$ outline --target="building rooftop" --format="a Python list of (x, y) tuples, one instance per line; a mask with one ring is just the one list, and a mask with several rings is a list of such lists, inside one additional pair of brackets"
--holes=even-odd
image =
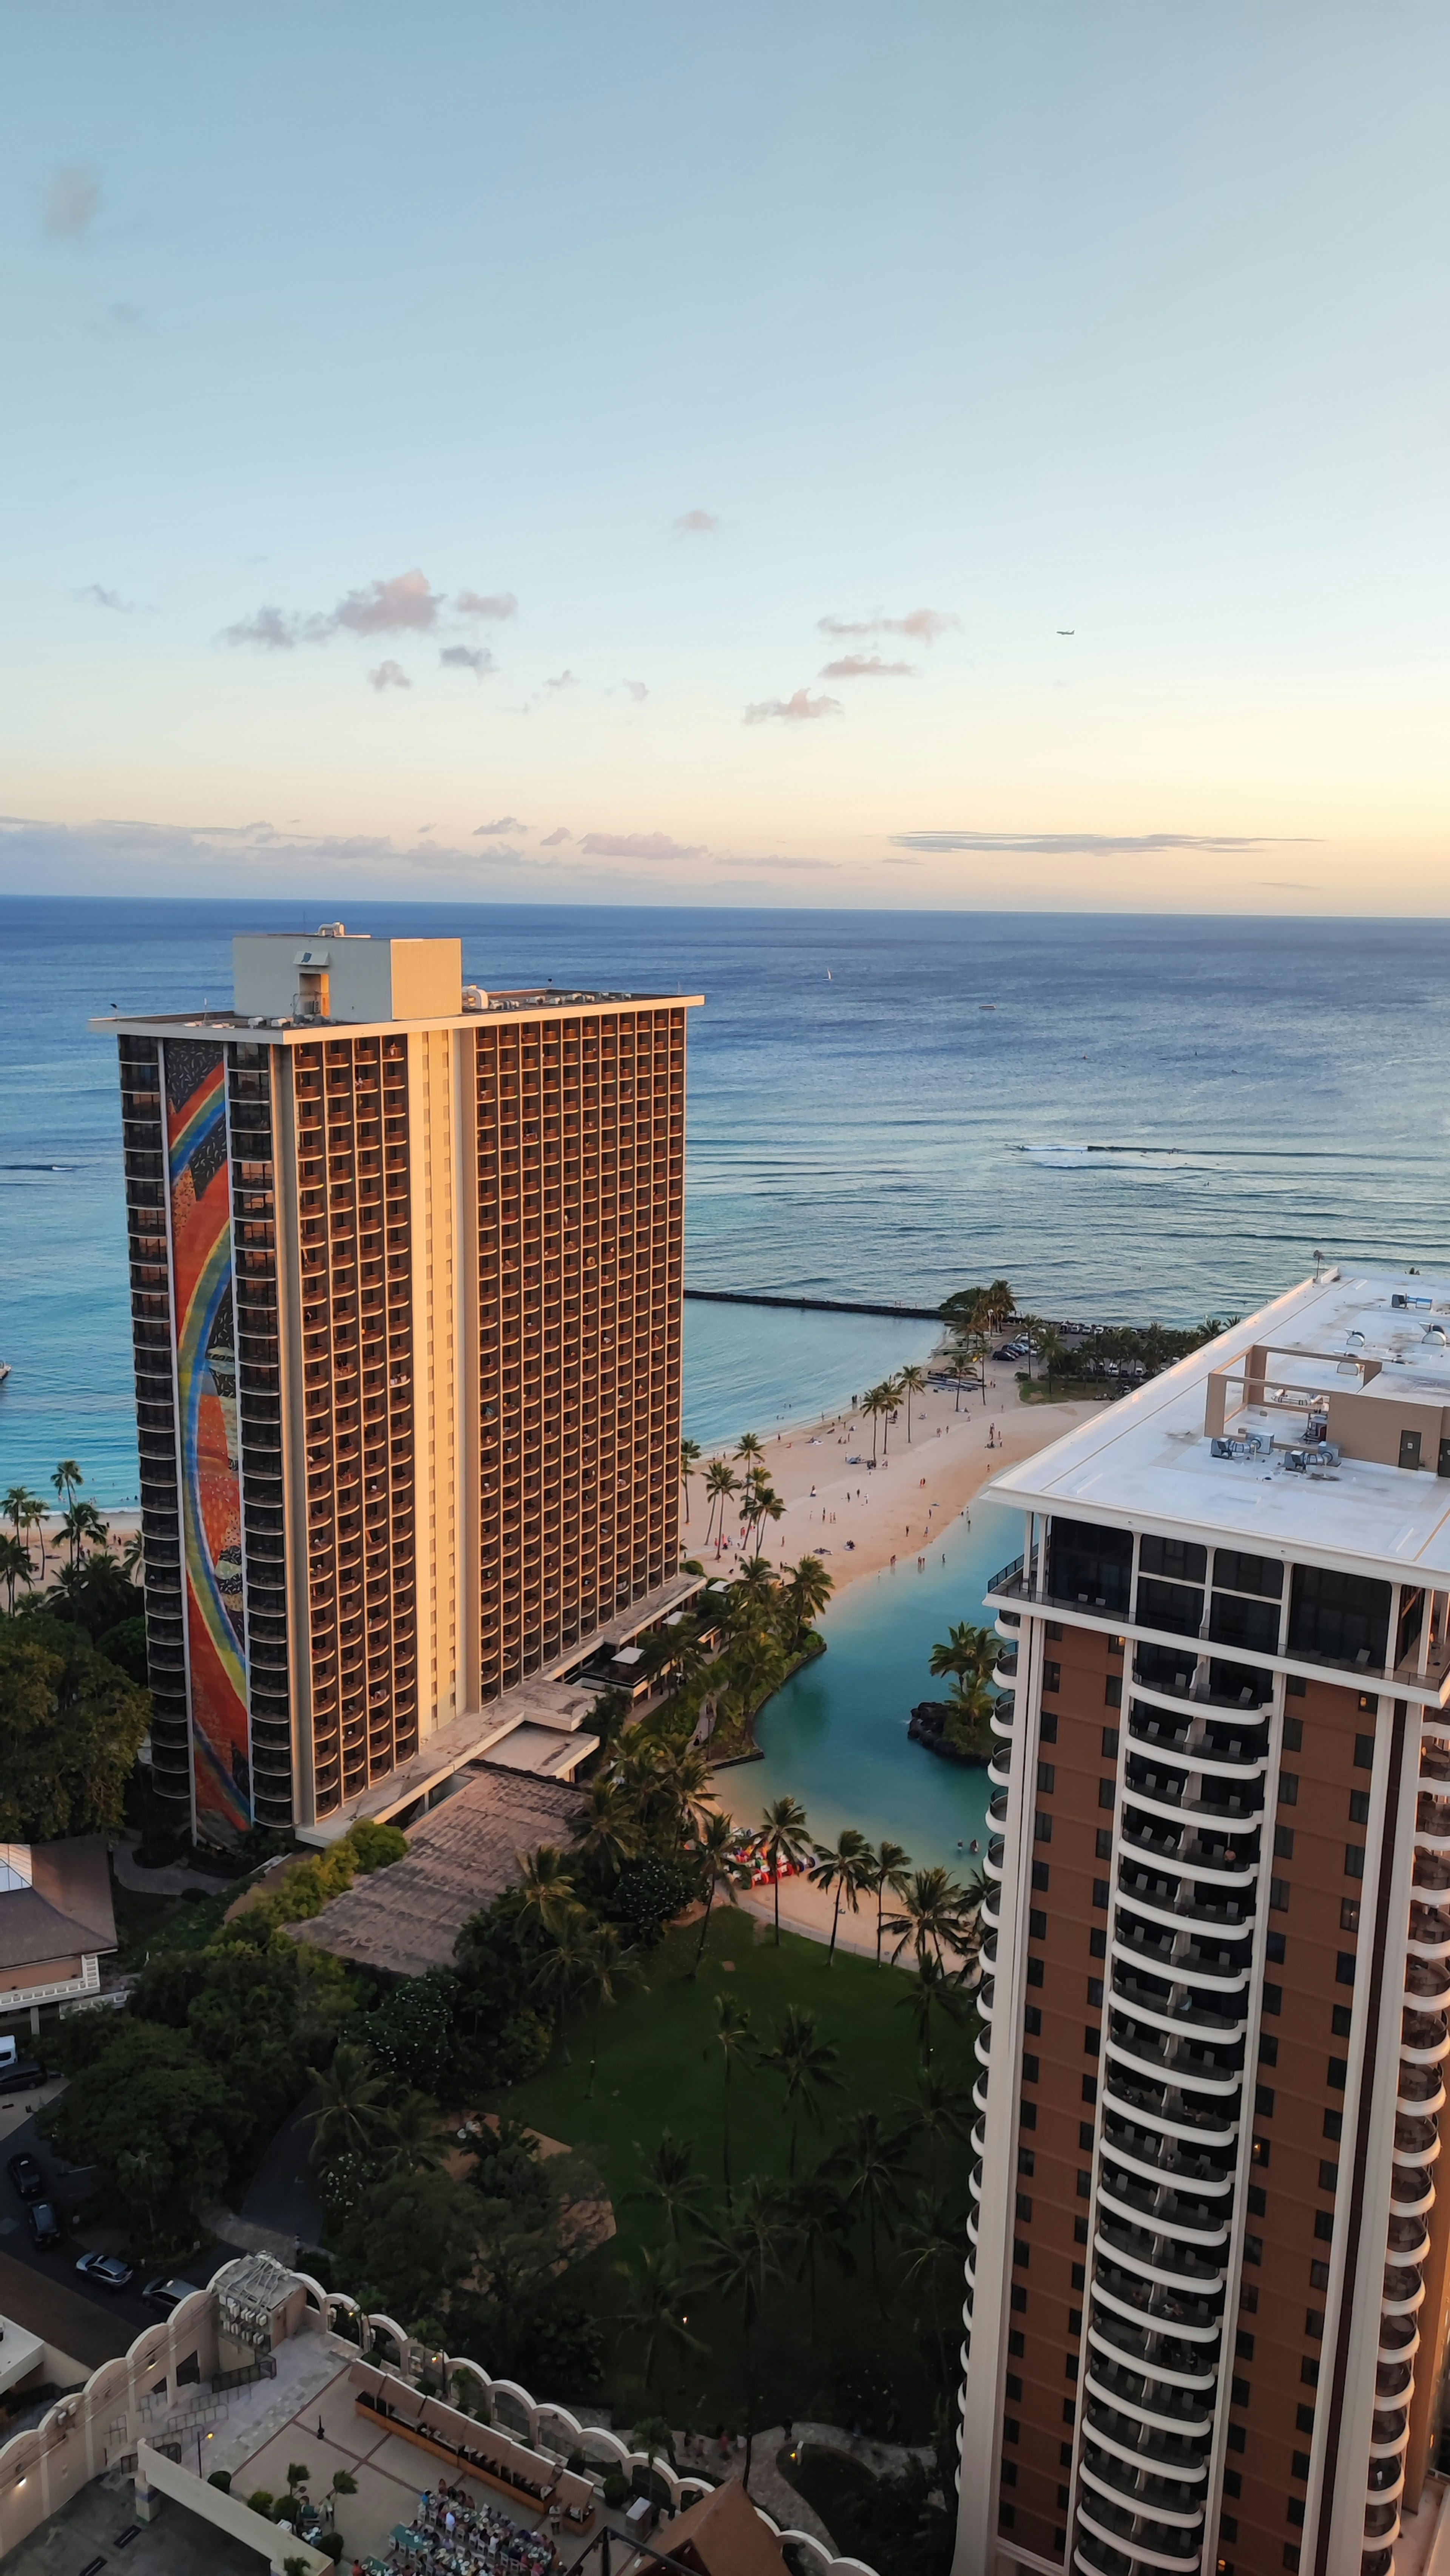
[(80, 1837), (47, 1844), (0, 1846), (0, 1970), (44, 1964), (78, 1955), (107, 1953), (117, 1946), (106, 1848), (100, 1837)]
[(542, 1843), (563, 1844), (583, 1802), (579, 1792), (551, 1779), (491, 1768), (474, 1774), (465, 1786), (410, 1829), (408, 1856), (363, 1878), (314, 1917), (289, 1928), (300, 1941), (384, 1973), (413, 1976), (453, 1965), (455, 1944), (463, 1923), (520, 1878), (519, 1854)]
[(1335, 1271), (1295, 1289), (992, 1483), (990, 1500), (1026, 1510), (1242, 1543), (1249, 1550), (1443, 1589), (1450, 1585), (1450, 1280)]

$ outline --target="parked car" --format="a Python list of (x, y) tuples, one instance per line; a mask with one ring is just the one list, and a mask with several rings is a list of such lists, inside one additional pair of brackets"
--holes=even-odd
[(35, 2157), (27, 2152), (22, 2152), (8, 2159), (7, 2172), (14, 2188), (23, 2201), (32, 2201), (44, 2195), (45, 2183), (43, 2172)]
[(134, 2278), (134, 2269), (118, 2256), (92, 2252), (82, 2256), (76, 2263), (76, 2271), (111, 2291), (119, 2291), (127, 2287)]
[(181, 2278), (158, 2276), (146, 2283), (141, 2297), (167, 2315), (187, 2297), (193, 2294), (197, 2286)]
[(62, 2243), (62, 2229), (57, 2211), (50, 2201), (42, 2199), (27, 2206), (26, 2217), (32, 2239), (38, 2249), (47, 2250)]

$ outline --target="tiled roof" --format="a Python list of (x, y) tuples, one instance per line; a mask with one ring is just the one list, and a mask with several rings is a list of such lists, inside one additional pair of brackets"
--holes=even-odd
[(113, 1951), (117, 1945), (106, 1848), (103, 1839), (94, 1836), (30, 1845), (31, 1885), (0, 1892), (0, 1969), (43, 1964), (82, 1955)]
[(467, 1777), (467, 1785), (410, 1828), (408, 1856), (359, 1880), (315, 1917), (292, 1927), (295, 1938), (380, 1972), (413, 1976), (452, 1965), (455, 1942), (464, 1922), (520, 1878), (517, 1855), (544, 1843), (565, 1844), (582, 1795), (563, 1783), (480, 1764)]

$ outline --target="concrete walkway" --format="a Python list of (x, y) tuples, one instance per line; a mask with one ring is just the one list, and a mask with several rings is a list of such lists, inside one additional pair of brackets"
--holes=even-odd
[(133, 1835), (124, 1839), (118, 1835), (111, 1845), (111, 1863), (116, 1882), (130, 1891), (160, 1897), (181, 1895), (192, 1889), (207, 1895), (220, 1893), (232, 1881), (229, 1874), (215, 1875), (195, 1869), (189, 1863), (176, 1863), (157, 1868), (144, 1868), (136, 1857), (135, 1847), (139, 1838)]

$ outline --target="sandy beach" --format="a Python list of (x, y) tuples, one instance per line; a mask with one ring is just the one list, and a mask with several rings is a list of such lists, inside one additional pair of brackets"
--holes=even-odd
[[(874, 1470), (867, 1464), (872, 1454), (873, 1426), (869, 1418), (849, 1413), (789, 1427), (764, 1441), (762, 1463), (787, 1510), (779, 1523), (767, 1524), (763, 1553), (775, 1566), (791, 1565), (807, 1552), (821, 1556), (838, 1591), (857, 1577), (926, 1554), (996, 1473), (1044, 1448), (1099, 1408), (1092, 1402), (1023, 1405), (1012, 1366), (988, 1364), (986, 1396), (946, 1388), (931, 1388), (913, 1396), (909, 1441), (905, 1405), (889, 1432), (890, 1449), (884, 1456), (878, 1431)], [(736, 1462), (732, 1445), (725, 1445), (704, 1456), (691, 1484), (689, 1525), (681, 1524), (687, 1553), (727, 1575), (753, 1550), (728, 1508), (721, 1545), (717, 1515), (706, 1544), (708, 1503), (703, 1486), (704, 1471), (716, 1457)]]
[[(1023, 1405), (1013, 1367), (988, 1365), (986, 1394), (962, 1395), (959, 1411), (955, 1389), (932, 1388), (912, 1399), (912, 1438), (907, 1441), (905, 1408), (891, 1431), (891, 1453), (872, 1470), (849, 1461), (871, 1456), (870, 1420), (850, 1414), (795, 1426), (764, 1442), (764, 1463), (787, 1509), (781, 1522), (769, 1526), (765, 1555), (779, 1566), (810, 1552), (821, 1555), (839, 1591), (857, 1577), (926, 1555), (998, 1471), (1046, 1447), (1098, 1408), (1091, 1402)], [(781, 1926), (822, 1941), (830, 1938), (834, 1897), (795, 1877), (780, 1884)], [(726, 1766), (712, 1776), (713, 1794), (724, 1811), (754, 1824), (760, 1809), (753, 1761)], [(740, 1564), (743, 1551), (738, 1522), (726, 1520), (724, 1545), (703, 1547), (704, 1507), (695, 1499), (691, 1514), (701, 1561), (723, 1573)], [(837, 1947), (872, 1956), (876, 1948), (875, 1902), (864, 1898), (858, 1916), (842, 1909)], [(740, 1901), (763, 1927), (774, 1920), (774, 1891), (768, 1887), (747, 1891)], [(710, 1453), (733, 1459), (732, 1448)], [(900, 1964), (913, 1964), (909, 1949)]]

